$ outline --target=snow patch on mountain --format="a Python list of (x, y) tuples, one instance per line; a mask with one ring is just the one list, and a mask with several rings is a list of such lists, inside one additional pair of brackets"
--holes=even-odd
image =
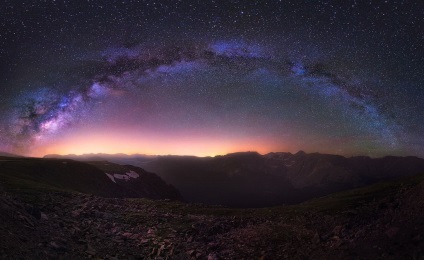
[(105, 173), (107, 176), (108, 177), (115, 183), (116, 183), (116, 182), (113, 175), (106, 173)]
[(135, 179), (139, 177), (139, 174), (134, 171), (131, 170), (125, 174), (132, 178), (136, 178)]
[(131, 179), (131, 178), (135, 179), (139, 178), (139, 174), (134, 171), (130, 170), (131, 171), (124, 173), (126, 174), (116, 174), (118, 173), (110, 174), (105, 172), (106, 175), (115, 183), (116, 183), (116, 180), (114, 179), (118, 179), (127, 181)]

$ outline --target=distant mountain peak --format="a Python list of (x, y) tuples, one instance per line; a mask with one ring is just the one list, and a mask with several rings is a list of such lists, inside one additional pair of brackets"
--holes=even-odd
[(239, 152), (229, 153), (223, 156), (229, 156), (229, 157), (233, 156), (248, 155), (257, 155), (261, 156), (260, 155), (258, 152), (254, 151), (248, 151), (244, 152)]
[(302, 151), (304, 150), (299, 150), (295, 155), (299, 156), (300, 155), (306, 155), (306, 152)]
[(6, 152), (4, 152), (0, 151), (0, 156), (9, 157), (23, 157), (25, 156), (10, 153)]

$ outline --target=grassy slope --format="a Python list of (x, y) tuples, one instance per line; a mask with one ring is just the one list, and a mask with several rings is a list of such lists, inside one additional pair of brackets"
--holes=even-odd
[(364, 187), (331, 194), (323, 197), (310, 200), (293, 207), (300, 208), (311, 208), (318, 209), (322, 211), (330, 213), (333, 212), (337, 212), (349, 209), (359, 208), (363, 205), (368, 203), (386, 198), (394, 198), (401, 188), (411, 188), (418, 185), (424, 181), (424, 174), (414, 176), (403, 178), (391, 181), (377, 183), (369, 186)]
[[(208, 215), (228, 217), (231, 216), (241, 216), (245, 218), (257, 218), (257, 217), (274, 219), (288, 219), (310, 212), (320, 212), (324, 214), (335, 215), (341, 214), (348, 215), (355, 211), (359, 211), (363, 213), (368, 210), (367, 205), (383, 200), (393, 200), (398, 193), (400, 189), (409, 188), (414, 188), (424, 181), (424, 174), (411, 177), (403, 178), (395, 181), (378, 183), (370, 186), (350, 190), (336, 193), (323, 197), (310, 200), (301, 204), (281, 206), (266, 208), (231, 208), (198, 204), (187, 204), (182, 202), (168, 201), (154, 201), (146, 199), (129, 199), (129, 202), (141, 203), (155, 207), (161, 211), (187, 215)], [(143, 213), (139, 213), (139, 217), (143, 218), (148, 216), (143, 217)]]

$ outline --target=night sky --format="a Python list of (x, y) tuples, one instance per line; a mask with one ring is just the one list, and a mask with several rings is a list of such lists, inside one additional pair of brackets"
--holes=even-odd
[(424, 155), (424, 1), (315, 1), (309, 0), (271, 1), (125, 1), (24, 1), (8, 0), (0, 2), (0, 151), (36, 156), (52, 153), (130, 153), (194, 155), (202, 156), (241, 151), (257, 151), (261, 153), (276, 151), (333, 153), (349, 156)]

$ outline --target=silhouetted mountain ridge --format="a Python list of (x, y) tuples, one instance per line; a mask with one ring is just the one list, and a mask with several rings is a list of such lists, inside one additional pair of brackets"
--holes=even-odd
[(6, 152), (4, 152), (0, 151), (0, 156), (9, 157), (23, 157), (25, 156), (10, 153)]
[(294, 154), (286, 152), (275, 152), (262, 155), (256, 152), (241, 152), (212, 157), (178, 156), (151, 156), (147, 158), (143, 156), (123, 157), (116, 158), (112, 156), (106, 158), (111, 161), (135, 165), (152, 172), (156, 173), (167, 182), (175, 186), (187, 201), (243, 207), (257, 207), (297, 203), (315, 197), (323, 196), (330, 193), (364, 186), (374, 183), (417, 174), (424, 173), (424, 159), (412, 156), (406, 157), (387, 156), (382, 158), (372, 158), (364, 156), (346, 157), (338, 155), (314, 153), (307, 153), (300, 151)]

